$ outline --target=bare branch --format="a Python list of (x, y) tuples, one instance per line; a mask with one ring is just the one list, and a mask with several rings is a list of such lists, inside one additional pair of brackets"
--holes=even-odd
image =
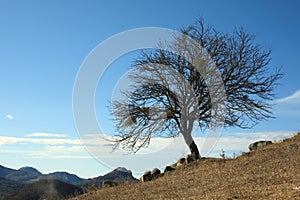
[[(174, 137), (181, 133), (188, 141), (193, 143), (192, 151), (197, 151), (191, 137), (194, 121), (198, 122), (199, 127), (207, 129), (212, 122), (212, 115), (217, 116), (226, 109), (225, 125), (243, 128), (251, 128), (261, 121), (272, 117), (272, 106), (271, 101), (274, 97), (274, 90), (278, 81), (282, 76), (279, 70), (272, 69), (270, 65), (271, 57), (271, 51), (255, 43), (255, 36), (249, 33), (242, 27), (237, 28), (230, 34), (220, 32), (205, 24), (203, 19), (199, 19), (195, 24), (182, 30), (184, 36), (175, 38), (175, 42), (170, 44), (164, 44), (174, 51), (166, 51), (161, 48), (157, 50), (145, 50), (141, 52), (140, 57), (135, 60), (133, 65), (134, 73), (130, 75), (133, 85), (133, 92), (124, 93), (125, 100), (112, 102), (112, 111), (115, 117), (116, 126), (119, 133), (114, 140), (116, 147), (126, 148), (135, 152), (149, 144), (151, 137), (159, 136), (164, 137)], [(209, 67), (211, 63), (209, 57), (213, 60), (214, 64), (221, 75), (221, 81), (214, 80), (214, 69)], [(218, 105), (218, 101), (224, 101), (226, 107), (216, 107), (213, 114), (213, 104)], [(220, 91), (221, 85), (225, 87), (226, 97), (222, 96)], [(211, 94), (209, 89), (213, 88), (216, 94)], [(194, 43), (201, 47), (196, 49)], [(195, 41), (188, 40), (187, 37), (191, 38)], [(203, 49), (208, 53), (206, 55)]]

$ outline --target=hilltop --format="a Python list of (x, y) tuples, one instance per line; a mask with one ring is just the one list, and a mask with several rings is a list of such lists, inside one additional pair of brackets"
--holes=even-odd
[(87, 188), (92, 187), (100, 188), (103, 186), (103, 182), (112, 182), (118, 184), (122, 184), (128, 182), (135, 182), (133, 183), (139, 182), (138, 179), (134, 178), (131, 171), (126, 169), (127, 168), (119, 167), (112, 171), (102, 176), (100, 176), (90, 179), (86, 180), (78, 185), (85, 189), (89, 189)]
[(228, 199), (300, 199), (300, 135), (298, 132), (294, 137), (275, 143), (254, 151), (245, 153), (234, 159), (225, 159), (225, 160), (213, 158), (202, 159), (183, 166), (172, 172), (165, 173), (164, 176), (152, 181), (137, 184), (133, 183), (95, 190), (71, 199), (74, 200), (112, 199)]

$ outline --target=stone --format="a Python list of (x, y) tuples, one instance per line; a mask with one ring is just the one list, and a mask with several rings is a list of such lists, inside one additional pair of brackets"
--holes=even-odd
[(161, 176), (161, 172), (158, 168), (154, 168), (151, 173), (152, 180), (157, 178)]
[(171, 166), (166, 166), (164, 172), (164, 173), (172, 171), (176, 170), (175, 169), (175, 168)]
[(256, 141), (258, 142), (251, 143), (248, 147), (250, 151), (253, 151), (264, 147), (268, 145), (273, 144), (271, 141)]
[(146, 171), (142, 177), (140, 179), (141, 182), (151, 181), (152, 180), (152, 176), (150, 171)]
[(177, 161), (176, 166), (177, 167), (179, 167), (185, 164), (186, 159), (185, 158), (181, 158)]
[(191, 154), (189, 154), (187, 155), (185, 160), (186, 164), (188, 164), (196, 160), (195, 159)]

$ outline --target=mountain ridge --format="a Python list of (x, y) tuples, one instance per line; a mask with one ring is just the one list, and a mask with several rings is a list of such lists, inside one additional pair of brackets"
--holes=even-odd
[[(102, 188), (105, 181), (115, 184), (121, 184), (125, 182), (138, 182), (138, 179), (134, 178), (131, 171), (123, 167), (119, 167), (103, 175), (97, 177), (86, 179), (78, 177), (77, 175), (62, 171), (45, 174), (42, 173), (35, 168), (26, 166), (18, 169), (13, 169), (5, 167), (0, 164), (0, 199), (29, 199), (34, 198), (38, 199), (44, 196), (50, 195), (45, 191), (48, 186), (52, 186), (53, 184), (58, 187), (62, 187), (71, 188), (67, 195), (73, 195), (76, 193), (81, 193), (82, 191), (86, 191), (92, 186)], [(64, 196), (64, 190), (55, 189), (60, 192), (51, 195), (60, 198)], [(38, 195), (32, 195), (26, 191), (32, 191), (30, 192), (35, 193)], [(80, 188), (81, 190), (77, 189)]]
[(44, 174), (40, 172), (35, 168), (26, 166), (18, 169), (13, 169), (5, 167), (2, 165), (0, 165), (0, 178), (3, 178), (9, 180), (16, 181), (22, 183), (29, 183), (42, 179), (55, 179), (68, 183), (73, 184), (77, 184), (84, 181), (86, 179), (78, 177), (76, 174), (72, 174), (67, 172), (54, 172), (46, 174)]
[(107, 174), (90, 179), (88, 179), (83, 182), (79, 184), (82, 188), (87, 188), (91, 186), (97, 187), (99, 188), (103, 187), (103, 183), (106, 181), (113, 182), (117, 184), (121, 184), (126, 182), (130, 182), (135, 183), (140, 181), (134, 177), (133, 178), (132, 171), (127, 169), (123, 167), (119, 167), (107, 173)]

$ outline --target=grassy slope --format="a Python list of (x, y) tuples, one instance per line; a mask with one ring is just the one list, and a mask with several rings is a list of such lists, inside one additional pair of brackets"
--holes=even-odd
[[(244, 154), (235, 159), (229, 160), (225, 163), (219, 159), (206, 159), (200, 160), (185, 166), (173, 172), (166, 174), (162, 177), (153, 181), (144, 183), (123, 185), (110, 188), (106, 188), (91, 192), (75, 198), (72, 200), (115, 199), (300, 199), (300, 190), (292, 189), (300, 185), (300, 134), (297, 134), (294, 138), (287, 139), (280, 143), (273, 144), (254, 152)], [(291, 144), (298, 144), (298, 149), (289, 148)]]

